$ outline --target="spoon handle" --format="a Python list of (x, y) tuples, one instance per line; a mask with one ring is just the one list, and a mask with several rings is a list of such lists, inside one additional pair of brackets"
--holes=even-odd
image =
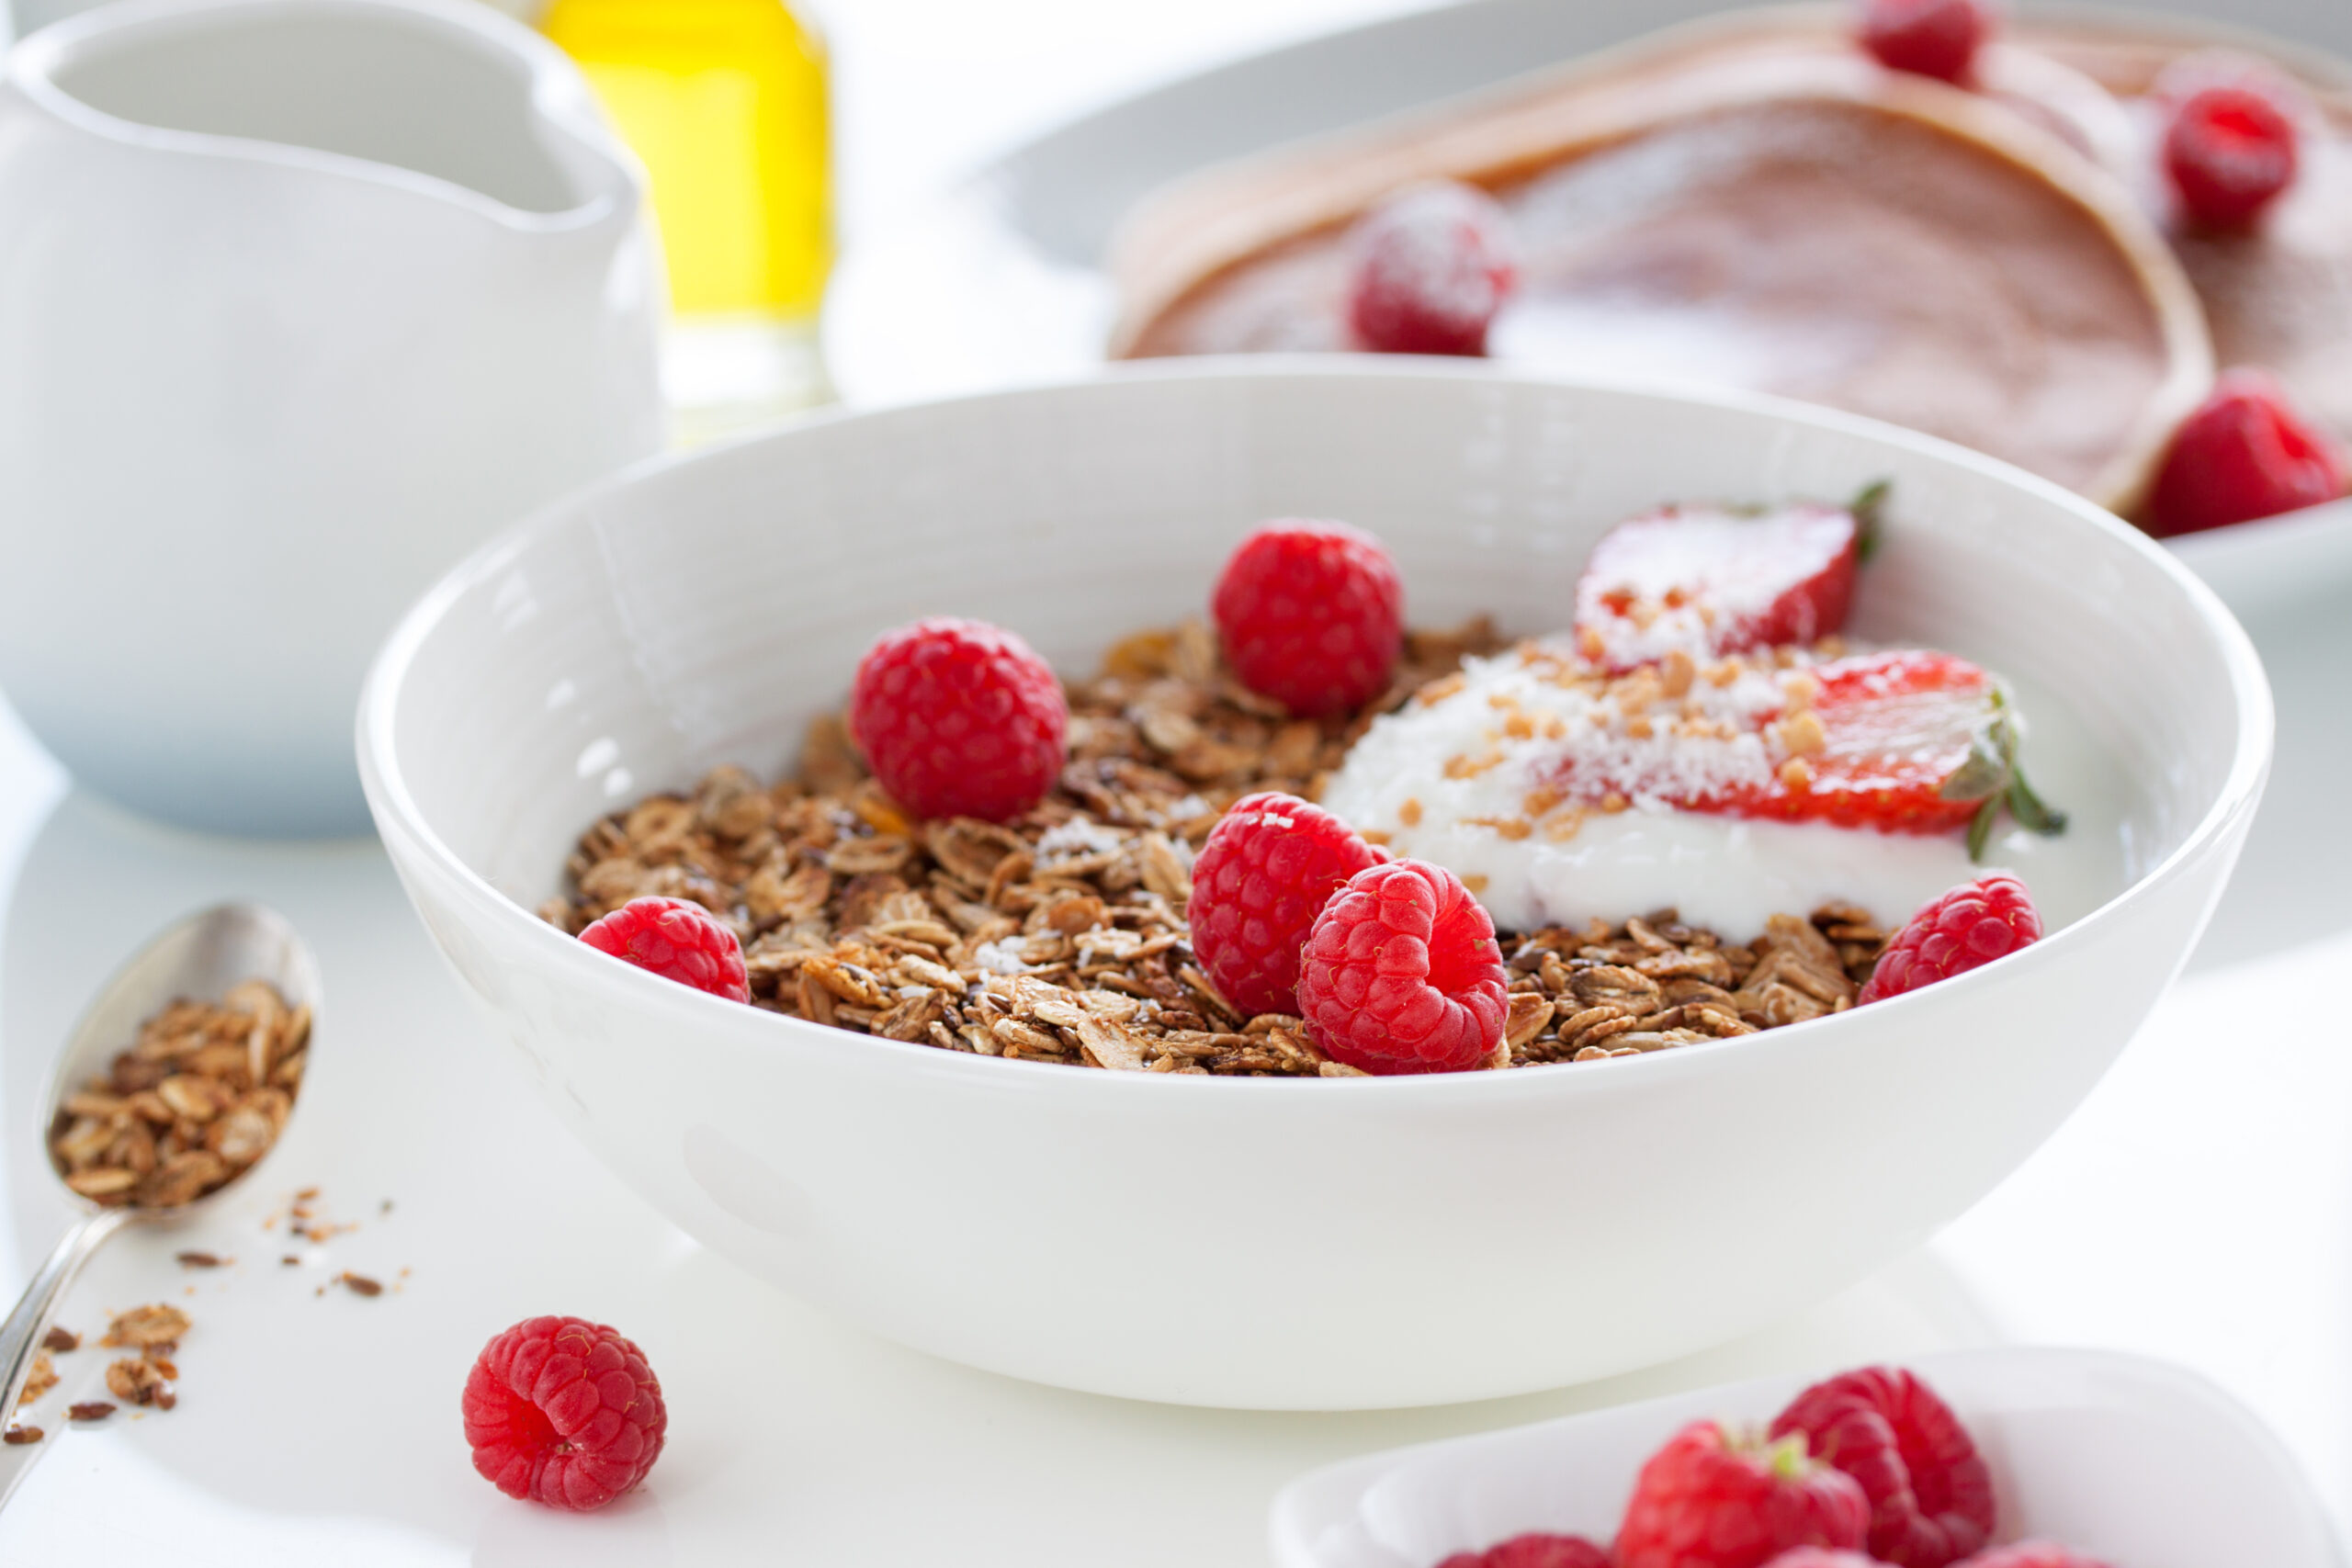
[(100, 1210), (84, 1216), (67, 1232), (27, 1287), (17, 1304), (0, 1326), (0, 1427), (12, 1421), (44, 1330), (60, 1296), (96, 1249), (136, 1214), (134, 1210), (125, 1208)]

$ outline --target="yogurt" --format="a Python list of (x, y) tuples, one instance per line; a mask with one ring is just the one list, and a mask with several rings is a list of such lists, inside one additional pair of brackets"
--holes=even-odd
[[(1781, 721), (1802, 713), (1810, 679), (1804, 660), (1783, 655), (1696, 665), (1686, 660), (1614, 680), (1598, 674), (1557, 644), (1533, 643), (1466, 667), (1369, 728), (1323, 790), (1322, 805), (1398, 854), (1442, 864), (1461, 875), (1505, 931), (1622, 919), (1667, 908), (1736, 942), (1757, 934), (1773, 913), (1806, 914), (1834, 901), (1860, 905), (1883, 922), (1899, 922), (1932, 897), (1981, 874), (1960, 834), (1906, 834), (1681, 810), (1673, 804), (1767, 781), (1792, 755)], [(1605, 794), (1577, 780), (1611, 780)]]

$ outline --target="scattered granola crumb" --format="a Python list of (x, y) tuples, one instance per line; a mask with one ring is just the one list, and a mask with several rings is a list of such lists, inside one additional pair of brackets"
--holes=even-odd
[(281, 1257), (281, 1265), (288, 1267), (300, 1267), (303, 1260), (299, 1256), (289, 1254)]
[(47, 1351), (58, 1353), (69, 1353), (79, 1349), (81, 1346), (81, 1336), (61, 1326), (51, 1325), (43, 1336), (42, 1348)]
[(372, 1298), (380, 1295), (385, 1287), (376, 1280), (346, 1270), (339, 1276), (339, 1280), (348, 1290), (363, 1297)]
[(11, 1446), (22, 1446), (39, 1443), (43, 1440), (45, 1434), (42, 1428), (35, 1426), (18, 1426), (13, 1425), (8, 1427), (4, 1434), (0, 1434), (0, 1441)]
[(379, 1206), (379, 1216), (389, 1216), (394, 1210), (394, 1201), (387, 1197), (381, 1201)]
[(109, 1392), (125, 1404), (139, 1405), (153, 1404), (164, 1409), (171, 1409), (175, 1401), (170, 1383), (160, 1366), (143, 1357), (120, 1359), (109, 1364), (106, 1372), (106, 1382)]
[(117, 1407), (113, 1403), (100, 1401), (74, 1404), (69, 1407), (67, 1413), (69, 1419), (77, 1422), (94, 1422), (103, 1420), (114, 1413)]
[(189, 1331), (190, 1320), (181, 1309), (166, 1303), (138, 1307), (114, 1317), (100, 1342), (106, 1348), (130, 1347), (166, 1351)]
[(268, 1153), (282, 1130), (301, 1084), (311, 1021), (308, 1007), (293, 1007), (269, 984), (257, 979), (239, 983), (216, 1004), (179, 998), (141, 1025), (133, 1043), (115, 1057), (108, 1070), (66, 1099), (47, 1139), (52, 1159), (69, 1189), (107, 1207), (176, 1208), (227, 1185)]
[(176, 1255), (176, 1261), (184, 1268), (207, 1269), (217, 1269), (233, 1262), (233, 1258), (224, 1258), (212, 1253), (201, 1251), (182, 1251)]
[(17, 1403), (19, 1407), (34, 1403), (61, 1382), (48, 1350), (36, 1353), (24, 1387)]

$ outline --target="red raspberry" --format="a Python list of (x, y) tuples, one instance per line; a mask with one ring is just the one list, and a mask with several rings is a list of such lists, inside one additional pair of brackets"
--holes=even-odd
[(1360, 220), (1351, 238), (1356, 259), (1349, 299), (1350, 321), (1362, 345), (1374, 352), (1476, 356), (1486, 354), (1488, 328), (1516, 282), (1517, 270), (1509, 216), (1493, 198), (1476, 187), (1448, 180), (1415, 186), (1388, 198)]
[(2205, 402), (2183, 422), (2160, 468), (2144, 513), (2149, 532), (2168, 536), (2271, 516), (2335, 500), (2345, 491), (2352, 457), (2299, 414), (2278, 382), (2260, 369), (2243, 367), (2224, 372)]
[(667, 1417), (659, 1382), (638, 1347), (610, 1327), (571, 1317), (541, 1316), (521, 1322), (490, 1340), (468, 1376), (462, 1400), (465, 1430), (476, 1470), (507, 1495), (576, 1512), (598, 1509), (639, 1484), (661, 1455)]
[(1611, 1568), (1611, 1557), (1605, 1550), (1582, 1537), (1535, 1532), (1511, 1538), (1482, 1552), (1460, 1552), (1442, 1562), (1438, 1568)]
[(1864, 48), (1888, 68), (1958, 84), (1969, 79), (1976, 53), (1996, 28), (1999, 16), (1989, 0), (1864, 0), (1859, 37)]
[(1965, 1561), (1964, 1568), (2109, 1568), (2105, 1562), (2048, 1540), (2028, 1540), (1983, 1551)]
[(1227, 659), (1244, 685), (1302, 716), (1338, 715), (1360, 707), (1385, 690), (1403, 644), (1402, 589), (1395, 560), (1373, 536), (1340, 523), (1288, 520), (1264, 524), (1243, 541), (1226, 563), (1211, 604)]
[(2032, 943), (2042, 936), (2042, 924), (2026, 886), (2014, 876), (1997, 872), (1951, 890), (1924, 906), (1888, 942), (1857, 999), (1863, 1004), (1906, 993), (1981, 966)]
[(2163, 165), (2188, 215), (2202, 224), (2223, 228), (2245, 225), (2291, 185), (2299, 168), (2299, 138), (2293, 119), (2273, 98), (2250, 84), (2211, 85), (2188, 95), (2174, 107), (2163, 144)]
[(1800, 1439), (1733, 1438), (1714, 1421), (1699, 1421), (1683, 1428), (1643, 1467), (1616, 1541), (1617, 1568), (1759, 1568), (1791, 1548), (1810, 1545), (1845, 1551), (1860, 1547), (1869, 1517), (1869, 1502), (1852, 1477), (1809, 1459)]
[(1194, 863), (1189, 914), (1193, 946), (1204, 970), (1224, 998), (1246, 1015), (1298, 1012), (1295, 991), (1302, 949), (1317, 917), (1334, 892), (1358, 872), (1389, 859), (1340, 819), (1295, 796), (1267, 791), (1236, 801), (1213, 829)]
[(1035, 807), (1052, 786), (1063, 764), (1069, 710), (1059, 682), (1051, 669), (1019, 636), (982, 622), (937, 617), (899, 628), (883, 636), (861, 660), (854, 683), (848, 726), (885, 790), (899, 803), (923, 818), (967, 817), (1003, 822)]
[(1509, 981), (1490, 919), (1453, 873), (1440, 866), (1404, 859), (1358, 872), (1316, 918), (1304, 953), (1296, 989), (1300, 1012), (1321, 1048), (1336, 1060), (1375, 1075), (1463, 1071), (1479, 1066), (1501, 1041)]
[(1881, 1568), (1878, 1560), (1863, 1551), (1816, 1547), (1797, 1547), (1782, 1552), (1771, 1560), (1765, 1568)]
[(1858, 1481), (1873, 1508), (1867, 1545), (1872, 1557), (1905, 1568), (1941, 1568), (1981, 1549), (1990, 1539), (1996, 1520), (1991, 1476), (1967, 1431), (1942, 1399), (1907, 1371), (1873, 1368), (1841, 1374), (1805, 1390), (1772, 1422), (1770, 1436), (1804, 1435), (1814, 1458), (1835, 1466)]
[(588, 925), (580, 934), (580, 940), (593, 948), (652, 973), (722, 998), (739, 1002), (750, 1001), (747, 973), (741, 944), (734, 931), (695, 903), (667, 897), (643, 896)]

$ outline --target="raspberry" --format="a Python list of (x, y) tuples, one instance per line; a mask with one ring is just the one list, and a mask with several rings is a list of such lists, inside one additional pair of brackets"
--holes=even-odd
[(2343, 494), (2352, 460), (2339, 446), (2301, 418), (2277, 380), (2259, 369), (2243, 367), (2224, 372), (2205, 402), (2183, 422), (2160, 468), (2145, 511), (2148, 530), (2160, 537), (2219, 527), (2320, 504)]
[(2109, 1568), (2106, 1563), (2051, 1541), (2027, 1540), (1981, 1552), (1966, 1561), (1965, 1568)]
[(2299, 164), (2299, 138), (2293, 119), (2272, 97), (2250, 84), (2214, 85), (2190, 94), (2175, 106), (2163, 141), (2163, 164), (2186, 212), (2199, 223), (2222, 229), (2248, 223), (2294, 182)]
[(1605, 1550), (1581, 1537), (1535, 1532), (1511, 1538), (1482, 1552), (1460, 1552), (1442, 1562), (1438, 1568), (1611, 1568), (1611, 1557)]
[(1323, 1051), (1340, 1062), (1375, 1075), (1461, 1071), (1479, 1066), (1500, 1043), (1507, 1005), (1507, 976), (1491, 920), (1453, 874), (1440, 866), (1404, 859), (1357, 873), (1335, 894), (1314, 922), (1301, 962), (1296, 991), (1300, 1012)]
[(2024, 884), (2010, 874), (1995, 873), (1951, 890), (1924, 906), (1888, 942), (1857, 999), (1860, 1004), (1898, 996), (1981, 966), (2032, 943), (2042, 935), (2042, 924)]
[(1959, 84), (1969, 78), (1977, 51), (1995, 29), (1998, 15), (1988, 0), (1864, 0), (1859, 37), (1864, 48), (1888, 68)]
[(612, 1328), (573, 1317), (541, 1316), (521, 1322), (490, 1340), (468, 1375), (462, 1401), (465, 1431), (477, 1471), (509, 1495), (575, 1512), (600, 1508), (640, 1483), (661, 1454), (667, 1417), (659, 1383), (638, 1347)]
[(1053, 785), (1063, 762), (1069, 713), (1060, 685), (1050, 667), (1018, 636), (982, 622), (937, 617), (899, 628), (883, 636), (861, 660), (853, 687), (849, 728), (884, 789), (898, 802), (923, 818), (965, 817), (1003, 822), (1035, 807)]
[(1878, 1560), (1863, 1551), (1807, 1546), (1791, 1549), (1771, 1559), (1765, 1568), (1880, 1568)]
[(1194, 863), (1189, 915), (1193, 945), (1204, 970), (1224, 998), (1247, 1016), (1298, 1012), (1295, 992), (1301, 953), (1317, 918), (1336, 890), (1352, 875), (1388, 858), (1335, 816), (1294, 796), (1267, 791), (1237, 801), (1216, 824)]
[(1211, 604), (1227, 659), (1244, 685), (1302, 716), (1335, 715), (1358, 708), (1386, 689), (1403, 644), (1402, 589), (1396, 564), (1384, 547), (1368, 534), (1340, 523), (1287, 520), (1263, 525), (1243, 541), (1226, 563)]
[(1858, 1481), (1873, 1508), (1867, 1545), (1873, 1558), (1905, 1568), (1941, 1568), (1981, 1549), (1991, 1537), (1996, 1519), (1991, 1477), (1971, 1438), (1951, 1408), (1929, 1388), (1906, 1371), (1871, 1368), (1842, 1374), (1806, 1389), (1774, 1420), (1770, 1432), (1775, 1438), (1802, 1433), (1815, 1459), (1832, 1464)]
[(1382, 203), (1360, 220), (1351, 238), (1356, 259), (1349, 299), (1350, 321), (1362, 345), (1374, 352), (1476, 356), (1486, 354), (1488, 327), (1516, 282), (1517, 269), (1509, 218), (1499, 205), (1480, 189), (1455, 182), (1436, 182), (1407, 189)]
[(1615, 1544), (1617, 1568), (1759, 1568), (1781, 1553), (1801, 1545), (1849, 1550), (1860, 1547), (1869, 1517), (1869, 1503), (1853, 1478), (1808, 1458), (1799, 1438), (1773, 1442), (1731, 1438), (1716, 1422), (1700, 1421), (1685, 1427), (1643, 1466)]
[(749, 1002), (747, 969), (736, 933), (695, 903), (667, 897), (643, 896), (588, 925), (580, 934), (580, 940), (593, 948), (662, 976), (728, 1000)]

